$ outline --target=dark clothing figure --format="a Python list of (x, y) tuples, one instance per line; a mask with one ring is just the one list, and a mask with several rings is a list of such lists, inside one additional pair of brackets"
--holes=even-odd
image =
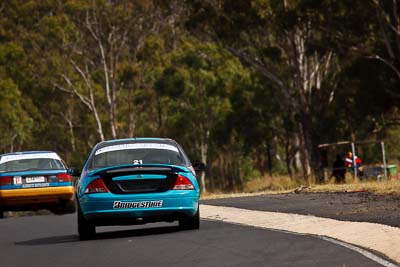
[(332, 174), (335, 178), (336, 183), (343, 183), (345, 182), (345, 178), (346, 168), (344, 160), (342, 159), (340, 155), (336, 155), (336, 159), (333, 164)]

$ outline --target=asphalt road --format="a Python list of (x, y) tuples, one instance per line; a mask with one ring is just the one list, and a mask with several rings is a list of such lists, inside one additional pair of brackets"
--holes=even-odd
[(108, 227), (98, 228), (97, 240), (79, 241), (76, 231), (76, 213), (62, 216), (48, 215), (0, 219), (0, 266), (379, 266), (378, 264), (349, 249), (315, 237), (298, 235), (210, 221), (201, 221), (201, 230), (189, 231), (179, 231), (176, 224), (151, 224), (143, 226), (121, 227)]

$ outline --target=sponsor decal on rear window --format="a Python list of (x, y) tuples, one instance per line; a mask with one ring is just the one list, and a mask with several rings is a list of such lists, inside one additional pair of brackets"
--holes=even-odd
[(45, 187), (49, 187), (50, 185), (50, 183), (35, 183), (33, 184), (23, 184), (22, 187), (25, 188), (32, 188)]
[(2, 156), (0, 159), (0, 164), (7, 162), (12, 161), (27, 159), (37, 159), (44, 158), (60, 160), (60, 158), (57, 154), (53, 153), (33, 153), (31, 154), (24, 154), (8, 155)]
[(159, 149), (170, 150), (175, 152), (179, 152), (177, 148), (175, 146), (167, 144), (153, 143), (136, 143), (132, 144), (124, 144), (109, 146), (98, 149), (95, 153), (95, 155), (98, 155), (107, 152), (123, 150), (136, 149)]
[(161, 200), (157, 200), (155, 201), (148, 201), (132, 202), (128, 202), (114, 201), (113, 205), (113, 209), (118, 209), (137, 208), (147, 208), (162, 207), (163, 201)]

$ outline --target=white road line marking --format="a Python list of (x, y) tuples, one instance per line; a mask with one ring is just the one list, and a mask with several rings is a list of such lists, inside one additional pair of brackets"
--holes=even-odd
[(227, 222), (236, 224), (245, 225), (274, 230), (291, 232), (292, 233), (314, 235), (323, 239), (353, 250), (378, 263), (384, 266), (391, 267), (396, 265), (379, 257), (368, 251), (360, 248), (363, 247), (379, 252), (385, 255), (396, 262), (400, 262), (400, 228), (379, 224), (363, 222), (350, 222), (312, 216), (273, 212), (249, 210), (229, 207), (205, 205), (201, 205), (201, 217), (206, 219)]
[(356, 246), (330, 238), (322, 236), (321, 237), (322, 239), (336, 244), (347, 248), (359, 253), (368, 258), (386, 267), (398, 267), (398, 265), (396, 265), (388, 261), (383, 259), (368, 251)]

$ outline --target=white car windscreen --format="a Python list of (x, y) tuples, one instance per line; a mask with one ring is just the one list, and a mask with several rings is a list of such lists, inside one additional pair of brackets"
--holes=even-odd
[(43, 170), (62, 169), (66, 169), (62, 162), (60, 158), (57, 154), (53, 153), (34, 153), (30, 154), (23, 154), (5, 155), (0, 158), (0, 172), (10, 172), (32, 170)]

